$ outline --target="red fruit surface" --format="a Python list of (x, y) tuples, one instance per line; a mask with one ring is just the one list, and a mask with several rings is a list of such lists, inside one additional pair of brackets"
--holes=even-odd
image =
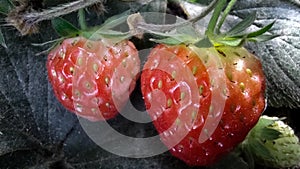
[(173, 46), (161, 45), (154, 48), (150, 53), (147, 61), (144, 66), (141, 76), (141, 86), (147, 110), (150, 115), (163, 143), (169, 148), (171, 154), (182, 160), (188, 164), (194, 166), (206, 166), (214, 163), (240, 143), (246, 136), (249, 131), (257, 122), (265, 107), (265, 100), (264, 96), (265, 88), (265, 79), (260, 61), (252, 54), (245, 49), (240, 47), (226, 47), (198, 48), (194, 46), (179, 45)]
[(47, 67), (49, 80), (52, 85), (55, 95), (64, 107), (78, 115), (93, 121), (109, 119), (116, 116), (129, 97), (129, 95), (135, 86), (136, 76), (140, 70), (140, 62), (137, 51), (133, 43), (125, 40), (116, 44), (109, 43), (108, 41), (100, 40), (96, 41), (88, 40), (83, 37), (76, 37), (65, 40), (50, 52), (48, 56)]

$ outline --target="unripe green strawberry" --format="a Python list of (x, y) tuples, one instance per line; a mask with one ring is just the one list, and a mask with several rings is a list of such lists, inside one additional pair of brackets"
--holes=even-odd
[(257, 124), (251, 131), (244, 142), (242, 143), (242, 147), (248, 149), (248, 151), (255, 161), (256, 162), (262, 165), (275, 168), (285, 168), (300, 167), (300, 144), (299, 139), (294, 133), (293, 129), (289, 126), (279, 119), (275, 117), (272, 118), (267, 116), (262, 116)]

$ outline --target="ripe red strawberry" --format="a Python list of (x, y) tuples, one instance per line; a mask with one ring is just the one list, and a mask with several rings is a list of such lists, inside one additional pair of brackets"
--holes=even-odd
[[(210, 21), (204, 36), (198, 37), (197, 31), (192, 31), (191, 27), (184, 29), (179, 28), (170, 33), (160, 33), (152, 32), (165, 39), (153, 39), (159, 43), (163, 43), (154, 48), (150, 53), (141, 75), (142, 94), (143, 94), (147, 110), (152, 118), (155, 126), (159, 133), (162, 141), (169, 149), (172, 154), (190, 165), (206, 166), (214, 163), (244, 140), (249, 131), (258, 121), (261, 114), (265, 108), (265, 79), (260, 61), (252, 54), (242, 47), (244, 41), (267, 41), (277, 36), (271, 35), (262, 35), (271, 28), (274, 22), (256, 31), (248, 33), (245, 30), (255, 21), (255, 14), (249, 16), (237, 24), (231, 29), (223, 34), (220, 29), (235, 1), (231, 0), (225, 9), (226, 0), (219, 0), (217, 3)], [(222, 18), (219, 17), (224, 9)]]
[(69, 110), (80, 116), (81, 116), (93, 121), (113, 118), (126, 102), (130, 93), (134, 89), (136, 74), (139, 72), (140, 62), (136, 48), (130, 41), (124, 40), (116, 44), (114, 44), (101, 40), (96, 41), (88, 40), (83, 37), (77, 37), (75, 38), (70, 38), (65, 40), (58, 46), (51, 51), (48, 56), (47, 67), (49, 80), (52, 85), (55, 94), (58, 100)]
[(210, 165), (232, 149), (244, 139), (249, 131), (257, 122), (265, 107), (265, 100), (264, 95), (265, 85), (265, 81), (260, 61), (252, 54), (242, 47), (222, 47), (198, 48), (194, 46), (179, 45), (173, 46), (159, 45), (152, 50), (144, 67), (141, 77), (141, 81), (142, 91), (147, 109), (153, 120), (155, 126), (159, 133), (164, 144), (169, 148), (171, 153), (185, 162), (190, 165)]

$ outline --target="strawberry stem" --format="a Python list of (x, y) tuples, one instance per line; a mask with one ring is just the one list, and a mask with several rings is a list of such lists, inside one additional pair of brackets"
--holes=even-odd
[(83, 8), (82, 8), (78, 10), (78, 20), (80, 27), (82, 30), (86, 30), (87, 28), (87, 26), (85, 18), (85, 12)]
[(207, 36), (209, 37), (213, 36), (215, 32), (215, 28), (218, 21), (219, 16), (221, 13), (223, 8), (226, 4), (226, 0), (219, 0), (219, 2), (217, 4), (209, 23), (208, 26), (206, 33)]
[(218, 35), (220, 32), (220, 30), (225, 20), (232, 8), (236, 2), (238, 0), (231, 0), (224, 11), (222, 16), (219, 22), (218, 23), (216, 31)]
[(214, 9), (218, 2), (218, 0), (213, 0), (206, 8), (206, 9), (197, 16), (188, 20), (188, 22), (190, 22), (194, 23), (198, 21), (204, 17)]

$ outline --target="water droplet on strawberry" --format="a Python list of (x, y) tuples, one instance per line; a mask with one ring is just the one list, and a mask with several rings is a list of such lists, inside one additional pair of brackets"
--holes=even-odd
[(83, 109), (82, 105), (78, 104), (77, 103), (75, 109), (76, 111), (81, 113), (83, 110)]
[(222, 148), (223, 146), (224, 145), (220, 142), (219, 141), (217, 145)]
[(162, 133), (165, 135), (163, 136), (168, 137), (169, 135), (170, 134), (166, 131)]
[(68, 96), (64, 93), (62, 93), (62, 100), (64, 100), (68, 99)]
[(51, 73), (53, 77), (56, 77), (57, 75), (55, 70), (51, 70)]
[(177, 148), (178, 146), (177, 150), (179, 153), (183, 152), (184, 148), (184, 146), (182, 145), (178, 145)]

